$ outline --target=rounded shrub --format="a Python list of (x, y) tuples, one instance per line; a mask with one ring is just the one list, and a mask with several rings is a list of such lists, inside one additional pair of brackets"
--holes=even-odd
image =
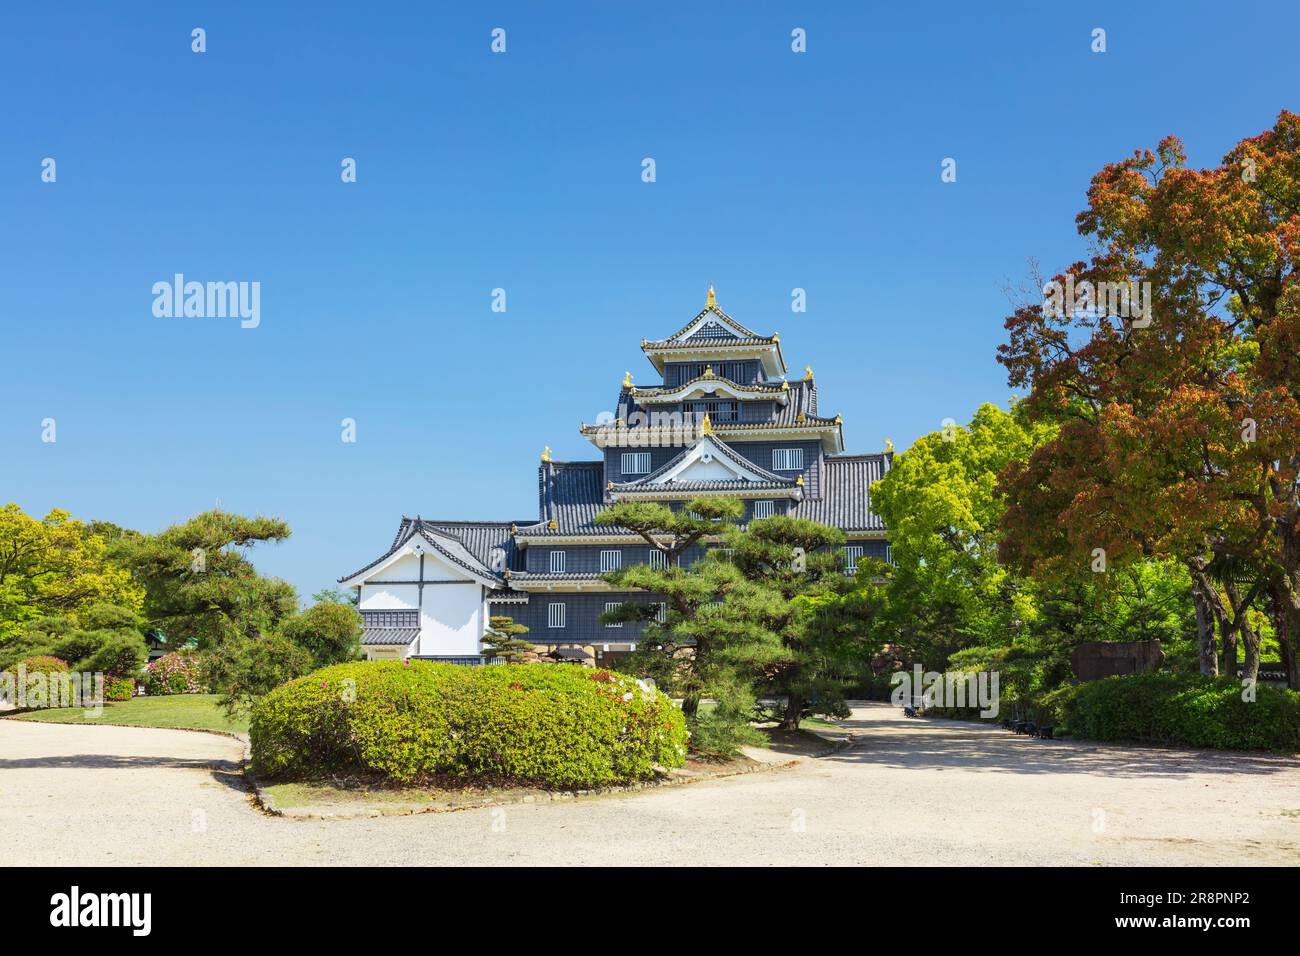
[(308, 777), (341, 772), (376, 773), (400, 782), (421, 783), (443, 775), (536, 784), (561, 788), (589, 788), (651, 778), (659, 767), (681, 766), (685, 757), (686, 731), (682, 714), (664, 694), (625, 675), (609, 671), (541, 664), (466, 666), (419, 661), (372, 661), (334, 665), (288, 682), (263, 697), (253, 712), (250, 729), (253, 770), (268, 777)]
[(1146, 742), (1223, 749), (1266, 749), (1300, 753), (1300, 693), (1257, 684), (1254, 700), (1243, 700), (1243, 688), (1236, 678), (1156, 672), (1146, 674), (1118, 676), (1080, 684), (1059, 698), (1061, 713), (1072, 734), (1099, 740)]
[(204, 693), (208, 693), (203, 666), (196, 654), (188, 651), (178, 651), (159, 658), (146, 666), (143, 681), (147, 693), (151, 696)]
[(57, 657), (49, 655), (36, 655), (24, 658), (13, 665), (12, 670), (16, 672), (19, 667), (23, 667), (28, 674), (42, 673), (46, 674), (57, 673), (66, 673), (69, 669), (67, 662)]
[(133, 678), (105, 675), (103, 688), (104, 701), (129, 701), (134, 696), (135, 682)]

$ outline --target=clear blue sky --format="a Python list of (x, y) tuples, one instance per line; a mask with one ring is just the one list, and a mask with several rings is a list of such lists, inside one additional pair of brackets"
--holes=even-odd
[[(1269, 127), (1281, 107), (1300, 108), (1300, 9), (1293, 3), (822, 4), (566, 3), (418, 5), (210, 3), (8, 5), (0, 17), (0, 342), (0, 499), (154, 531), (210, 506), (285, 518), (293, 539), (253, 552), (259, 567), (311, 593), (383, 552), (403, 512), (443, 518), (526, 518), (536, 514), (536, 460), (545, 444), (562, 460), (595, 457), (576, 426), (609, 409), (624, 371), (653, 380), (638, 342), (673, 332), (702, 307), (709, 282), (731, 315), (761, 332), (779, 331), (791, 368), (815, 367), (825, 413), (842, 412), (850, 451), (898, 447), (1009, 392), (994, 351), (1003, 338), (1006, 282), (1023, 280), (1030, 255), (1051, 271), (1087, 252), (1072, 224), (1094, 170), (1172, 132), (1186, 140), (1193, 164), (1214, 164), (1235, 141)], [(179, 271), (191, 279), (260, 281), (261, 327), (243, 331), (235, 320), (154, 318), (151, 286)], [(358, 160), (358, 183), (340, 183), (342, 157)], [(807, 289), (808, 313), (791, 314), (791, 288)], [(507, 54), (489, 52), (492, 28), (507, 29)], [(489, 311), (492, 288), (507, 289), (508, 313)], [(340, 442), (341, 418), (357, 419), (358, 442)], [(792, 28), (807, 29), (808, 53), (790, 52)], [(57, 183), (40, 182), (42, 158), (57, 159)], [(1093, 27), (1107, 30), (1107, 53), (1089, 51)], [(208, 52), (190, 52), (193, 27), (206, 28)], [(944, 157), (957, 159), (957, 183), (939, 181)], [(41, 419), (57, 420), (57, 443), (41, 443)], [(641, 159), (656, 159), (658, 182), (641, 182)]]

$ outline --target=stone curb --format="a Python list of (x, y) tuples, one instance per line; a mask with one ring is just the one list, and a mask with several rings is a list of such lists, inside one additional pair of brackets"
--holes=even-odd
[(305, 820), (334, 820), (374, 818), (384, 816), (410, 816), (424, 814), (454, 812), (492, 807), (594, 799), (685, 785), (706, 781), (790, 768), (801, 763), (800, 758), (771, 764), (755, 762), (753, 766), (734, 768), (721, 772), (689, 776), (669, 776), (662, 778), (614, 787), (572, 791), (555, 791), (533, 790), (520, 794), (511, 794), (474, 800), (451, 806), (405, 807), (387, 812), (381, 809), (352, 812), (314, 812), (309, 808), (284, 810), (276, 806), (273, 796), (260, 784), (249, 770), (245, 768), (245, 777), (253, 788), (254, 800), (265, 813), (285, 818)]

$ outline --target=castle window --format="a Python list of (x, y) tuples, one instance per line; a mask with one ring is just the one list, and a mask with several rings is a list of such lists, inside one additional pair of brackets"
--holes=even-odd
[(772, 471), (797, 471), (803, 469), (803, 448), (778, 448), (773, 450), (772, 457)]
[(565, 628), (565, 609), (566, 605), (563, 603), (550, 603), (548, 606), (547, 624), (548, 628)]
[(846, 573), (854, 573), (856, 570), (857, 561), (863, 557), (864, 550), (863, 546), (845, 546), (843, 550), (845, 569)]
[(380, 610), (376, 611), (362, 611), (363, 622), (366, 627), (377, 628), (411, 628), (420, 626), (418, 610)]
[[(605, 613), (611, 613), (621, 606), (621, 602), (614, 602), (612, 603), (606, 603), (604, 606)], [(605, 623), (605, 628), (618, 628), (622, 626), (622, 622)]]
[(662, 569), (666, 567), (666, 557), (664, 553), (656, 548), (650, 550), (648, 563), (651, 568), (658, 569)]
[(600, 571), (603, 573), (614, 571), (621, 568), (622, 556), (622, 550), (602, 550), (600, 553)]
[(635, 453), (623, 453), (621, 457), (621, 467), (623, 475), (648, 474), (651, 470), (651, 454), (647, 452), (637, 452)]
[(561, 550), (552, 550), (549, 555), (549, 567), (550, 573), (564, 573), (565, 569), (565, 552)]
[(656, 609), (655, 616), (655, 620), (660, 623), (667, 623), (667, 606), (666, 602), (656, 602), (654, 605)]
[(755, 500), (753, 510), (753, 519), (759, 519), (773, 517), (775, 502), (771, 500)]

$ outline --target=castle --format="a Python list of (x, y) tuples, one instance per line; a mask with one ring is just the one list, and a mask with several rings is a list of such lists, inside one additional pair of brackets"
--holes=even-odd
[[(886, 529), (871, 509), (870, 486), (889, 469), (893, 449), (871, 454), (845, 454), (842, 418), (819, 414), (817, 383), (809, 366), (802, 378), (790, 380), (778, 333), (762, 336), (741, 325), (718, 306), (710, 287), (705, 308), (673, 335), (640, 344), (663, 384), (640, 388), (625, 374), (613, 416), (580, 429), (601, 455), (590, 461), (554, 462), (547, 448), (538, 467), (539, 517), (516, 521), (466, 521), (403, 517), (390, 547), (376, 560), (339, 581), (359, 591), (366, 658), (417, 658), (476, 664), (489, 616), (503, 614), (528, 627), (527, 640), (553, 655), (608, 666), (635, 647), (641, 623), (601, 624), (601, 613), (625, 601), (656, 602), (654, 594), (614, 590), (600, 576), (625, 565), (663, 561), (664, 555), (636, 534), (595, 524), (597, 513), (620, 500), (675, 504), (707, 495), (742, 499), (745, 520), (783, 514), (842, 528), (847, 540), (843, 553), (848, 571), (861, 556), (889, 558)], [(678, 561), (688, 566), (709, 544), (689, 549)]]

